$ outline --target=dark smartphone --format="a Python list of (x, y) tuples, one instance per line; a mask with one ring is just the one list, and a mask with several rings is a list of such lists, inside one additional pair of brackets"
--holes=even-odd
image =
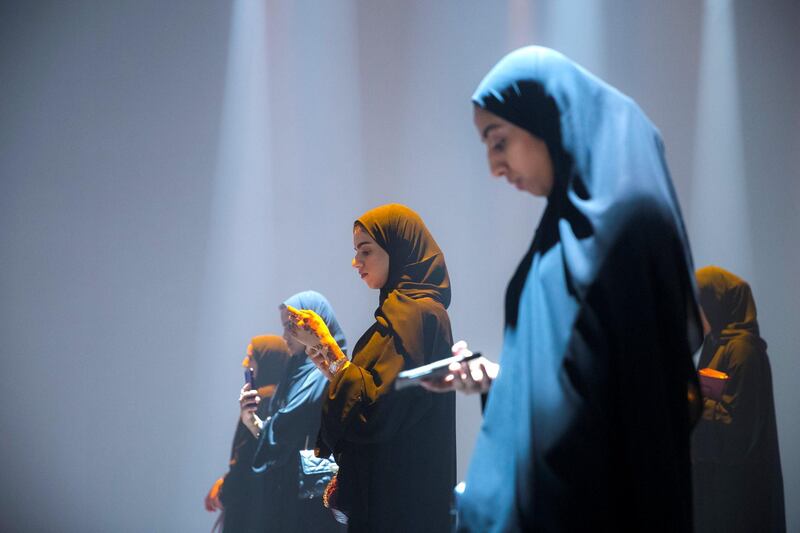
[[(246, 368), (244, 372), (245, 379), (246, 383), (250, 383), (250, 390), (256, 390), (254, 379), (254, 372), (252, 368)], [(248, 406), (256, 406), (257, 404), (255, 398), (252, 398), (250, 402), (248, 402)]]
[(401, 389), (414, 385), (418, 385), (423, 380), (434, 380), (442, 377), (449, 372), (449, 365), (454, 362), (460, 363), (480, 357), (482, 352), (476, 352), (466, 357), (454, 356), (442, 359), (426, 365), (400, 372), (395, 381), (395, 389)]

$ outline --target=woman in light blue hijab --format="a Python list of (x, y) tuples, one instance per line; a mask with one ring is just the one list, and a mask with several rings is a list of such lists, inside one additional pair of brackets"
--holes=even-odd
[[(300, 499), (298, 495), (299, 473), (299, 451), (314, 446), (320, 426), (322, 401), (328, 390), (328, 380), (316, 368), (305, 352), (305, 346), (297, 342), (285, 327), (283, 335), (291, 354), (283, 377), (278, 384), (267, 411), (268, 416), (261, 424), (258, 440), (253, 439), (254, 447), (252, 469), (254, 473), (264, 476), (265, 485), (264, 512), (267, 531), (326, 532), (343, 530), (323, 504), (320, 497)], [(347, 354), (347, 342), (343, 331), (337, 320), (332, 306), (323, 295), (315, 291), (305, 291), (296, 294), (285, 300), (280, 307), (282, 322), (286, 324), (286, 306), (314, 310), (325, 322), (335, 340), (343, 352)], [(242, 406), (247, 404), (248, 396), (243, 393)]]
[(692, 531), (692, 510), (689, 439), (692, 422), (687, 396), (696, 383), (691, 356), (702, 340), (689, 245), (666, 163), (661, 135), (634, 101), (554, 50), (532, 46), (509, 53), (485, 76), (472, 97), (477, 130), (486, 147), (491, 174), (504, 178), (521, 190), (547, 199), (547, 206), (529, 248), (510, 282), (506, 294), (505, 333), (500, 372), (491, 387), (482, 426), (459, 505), (459, 531), (475, 532), (542, 531)]

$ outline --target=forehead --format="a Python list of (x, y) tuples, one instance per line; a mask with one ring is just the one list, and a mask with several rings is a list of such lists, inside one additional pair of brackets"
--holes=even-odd
[(510, 126), (510, 123), (498, 116), (478, 106), (474, 106), (473, 115), (474, 123), (478, 130), (479, 135), (484, 136), (485, 130), (494, 126), (498, 128)]
[(373, 238), (359, 225), (354, 228), (353, 235), (353, 241), (356, 246), (361, 243), (376, 244)]

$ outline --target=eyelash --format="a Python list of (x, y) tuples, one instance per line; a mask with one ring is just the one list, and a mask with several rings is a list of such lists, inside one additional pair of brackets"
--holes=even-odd
[(503, 139), (499, 141), (492, 145), (492, 150), (495, 151), (502, 151), (505, 147), (505, 139)]

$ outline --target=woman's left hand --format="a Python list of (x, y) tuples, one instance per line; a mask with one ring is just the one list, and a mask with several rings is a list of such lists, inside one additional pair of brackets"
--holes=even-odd
[[(450, 363), (449, 373), (436, 381), (422, 380), (421, 385), (427, 390), (441, 393), (453, 391), (460, 391), (466, 394), (487, 393), (499, 372), (499, 365), (483, 357), (467, 361)], [(465, 357), (472, 355), (466, 342), (462, 340), (453, 345), (452, 350), (453, 355)]]
[(330, 370), (329, 365), (330, 363), (324, 348), (319, 348), (308, 346), (305, 351), (311, 360), (320, 371), (327, 379), (332, 380), (333, 374)]
[(306, 353), (315, 365), (326, 378), (330, 380), (338, 373), (348, 366), (350, 362), (342, 352), (331, 353), (330, 346), (314, 347), (309, 346), (305, 349)]
[(212, 512), (219, 510), (223, 510), (223, 505), (219, 497), (224, 481), (224, 477), (221, 477), (213, 484), (204, 501), (205, 507), (207, 511)]
[(328, 328), (323, 319), (313, 311), (297, 309), (288, 305), (286, 307), (289, 318), (288, 323), (284, 325), (289, 329), (296, 340), (308, 347), (318, 347), (325, 343), (331, 336)]

